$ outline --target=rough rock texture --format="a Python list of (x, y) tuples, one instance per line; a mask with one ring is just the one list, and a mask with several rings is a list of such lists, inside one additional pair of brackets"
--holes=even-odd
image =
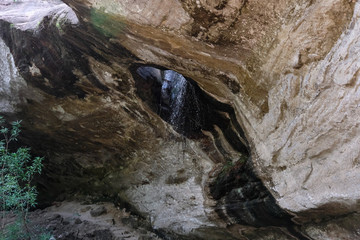
[(91, 0), (87, 2), (94, 8), (103, 10), (105, 13), (109, 13), (119, 15), (123, 18), (140, 24), (144, 24), (162, 28), (169, 28), (173, 30), (179, 30), (185, 24), (191, 20), (190, 16), (188, 14), (181, 6), (181, 2), (174, 0), (127, 0), (123, 1), (103, 0)]
[[(358, 4), (351, 21), (342, 33), (339, 23), (345, 20), (344, 7), (344, 1), (333, 2), (315, 3), (296, 24), (297, 29), (280, 33), (285, 35), (278, 47), (270, 52), (270, 59), (263, 67), (264, 71), (271, 73), (276, 81), (269, 92), (268, 100), (269, 111), (259, 122), (249, 116), (250, 127), (253, 138), (258, 158), (256, 162), (260, 174), (270, 180), (265, 181), (276, 195), (280, 205), (291, 211), (298, 212), (328, 205), (330, 211), (335, 211), (334, 206), (340, 205), (339, 211), (347, 211), (351, 208), (357, 209), (357, 200), (360, 196), (358, 187), (355, 183), (359, 181), (358, 166), (356, 162), (359, 157), (357, 146), (359, 140), (357, 119), (358, 111), (357, 106), (358, 92), (357, 88), (358, 74), (357, 50)], [(307, 16), (313, 11), (327, 19)], [(304, 22), (305, 18), (311, 24), (312, 28), (308, 29)], [(294, 38), (298, 44), (296, 50), (294, 44)], [(287, 63), (282, 61), (286, 55)], [(318, 37), (310, 43), (307, 41)], [(286, 26), (283, 31), (287, 30)]]
[[(32, 147), (35, 153), (45, 155), (47, 159), (44, 175), (38, 180), (43, 202), (70, 197), (74, 192), (113, 200), (146, 219), (160, 235), (188, 239), (302, 239), (357, 238), (359, 234), (358, 218), (359, 202), (359, 157), (358, 92), (359, 78), (358, 47), (360, 3), (346, 0), (289, 1), (233, 0), (162, 1), (158, 0), (112, 1), (80, 0), (15, 2), (6, 0), (0, 3), (0, 74), (1, 112), (6, 113), (9, 119), (22, 118), (24, 122), (23, 142)], [(162, 69), (172, 69), (182, 74), (196, 85), (209, 110), (203, 112), (209, 124), (195, 137), (186, 139), (178, 133), (154, 111), (153, 100), (161, 88), (136, 74), (136, 68), (147, 64)]]
[(21, 97), (21, 93), (26, 94), (24, 90), (26, 89), (26, 82), (22, 79), (20, 75), (19, 75), (12, 56), (9, 49), (1, 38), (0, 43), (0, 63), (2, 67), (0, 71), (0, 79), (1, 83), (0, 92), (0, 108), (1, 112), (14, 112), (17, 105), (18, 104), (25, 100)]
[[(120, 209), (112, 204), (101, 202), (97, 204), (82, 203), (74, 201), (72, 202), (57, 202), (52, 206), (44, 209), (31, 212), (28, 217), (30, 222), (29, 226), (30, 232), (34, 235), (42, 233), (49, 233), (54, 239), (65, 240), (71, 239), (76, 240), (90, 240), (94, 239), (105, 240), (116, 240), (127, 239), (131, 240), (146, 239), (152, 239), (156, 240), (160, 238), (150, 231), (150, 226), (144, 221), (136, 217), (132, 216), (124, 209)], [(5, 229), (16, 221), (16, 216), (12, 214), (7, 214), (0, 222), (4, 223)], [(107, 209), (106, 213), (101, 214), (101, 216), (93, 216), (91, 212), (101, 208)]]

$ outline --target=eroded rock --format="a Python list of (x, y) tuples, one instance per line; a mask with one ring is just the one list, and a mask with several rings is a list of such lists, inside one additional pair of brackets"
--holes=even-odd
[[(113, 199), (146, 220), (157, 233), (185, 238), (241, 239), (245, 237), (255, 239), (329, 238), (336, 235), (331, 227), (336, 226), (340, 236), (358, 236), (357, 215), (342, 216), (359, 210), (358, 167), (358, 81), (358, 62), (359, 4), (344, 0), (318, 1), (166, 1), (85, 1), (65, 0), (65, 4), (59, 1), (6, 1), (0, 4), (0, 15), (1, 93), (1, 112), (11, 112), (10, 118), (23, 118), (24, 128), (22, 141), (31, 147), (36, 154), (46, 156), (44, 175), (38, 180), (42, 201), (73, 196), (74, 192), (95, 197)], [(209, 126), (200, 128), (196, 138), (185, 139), (163, 120), (149, 101), (155, 95), (146, 87), (147, 81), (138, 81), (134, 68), (139, 66), (154, 66), (166, 70), (173, 70), (195, 82), (214, 114), (208, 115)], [(242, 167), (240, 159), (250, 155), (251, 159)], [(226, 164), (230, 164), (229, 173), (221, 175)], [(98, 232), (90, 232), (87, 238), (97, 236)], [(339, 221), (326, 218), (341, 215)], [(349, 228), (344, 227), (342, 221), (351, 223)]]

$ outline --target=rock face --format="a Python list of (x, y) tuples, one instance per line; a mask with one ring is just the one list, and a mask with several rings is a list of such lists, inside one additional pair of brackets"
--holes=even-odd
[(1, 104), (0, 106), (1, 112), (11, 112), (15, 111), (16, 105), (22, 103), (24, 100), (20, 93), (26, 94), (24, 90), (26, 85), (26, 83), (19, 74), (15, 65), (14, 60), (11, 54), (9, 49), (4, 42), (5, 41), (0, 40), (0, 53), (1, 57), (0, 59), (2, 68), (0, 71), (1, 86), (0, 89), (0, 100)]
[[(260, 122), (255, 123), (249, 118), (253, 130), (254, 142), (258, 147), (257, 151), (260, 174), (271, 176), (268, 185), (277, 196), (279, 204), (289, 210), (296, 212), (327, 206), (330, 211), (334, 211), (334, 206), (341, 205), (339, 211), (350, 208), (357, 208), (356, 200), (359, 194), (358, 187), (352, 183), (358, 181), (358, 169), (356, 161), (359, 153), (355, 146), (358, 141), (356, 120), (357, 112), (357, 94), (358, 68), (356, 48), (357, 37), (352, 36), (358, 32), (356, 21), (358, 13), (358, 6), (356, 6), (353, 17), (346, 30), (340, 35), (340, 29), (329, 32), (328, 28), (332, 28), (345, 13), (332, 13), (343, 1), (311, 6), (308, 11), (315, 11), (319, 14), (330, 17), (324, 22), (315, 17), (308, 20), (313, 23), (314, 27), (323, 24), (316, 32), (303, 32), (301, 18), (298, 23), (298, 29), (287, 34), (288, 38), (279, 42), (283, 49), (275, 48), (270, 56), (276, 56), (276, 60), (270, 58), (267, 63), (263, 66), (264, 70), (269, 69), (278, 74), (278, 81), (269, 92), (269, 111)], [(307, 47), (306, 39), (312, 39), (314, 34), (322, 35), (323, 40), (314, 42)], [(296, 61), (281, 65), (283, 69), (277, 70), (284, 55)], [(292, 47), (295, 38), (300, 42), (298, 52)], [(339, 39), (330, 43), (331, 39), (337, 39), (335, 33)], [(307, 35), (298, 38), (298, 34)]]
[[(46, 156), (44, 174), (38, 180), (42, 203), (77, 196), (89, 195), (96, 199), (108, 199), (124, 206), (147, 221), (159, 236), (182, 239), (327, 239), (331, 238), (354, 239), (359, 237), (358, 215), (360, 194), (359, 183), (359, 132), (358, 115), (359, 58), (360, 4), (346, 0), (291, 1), (228, 0), (167, 1), (157, 0), (113, 1), (81, 0), (17, 1), (5, 0), (0, 5), (0, 111), (10, 119), (23, 119), (23, 143), (31, 146), (35, 154)], [(182, 74), (198, 98), (197, 110), (185, 111), (189, 123), (196, 117), (200, 123), (193, 132), (181, 131), (161, 109), (159, 102), (164, 86), (163, 74), (169, 69)], [(143, 75), (138, 69), (145, 66), (155, 68), (160, 75)], [(194, 104), (186, 94), (187, 104)]]

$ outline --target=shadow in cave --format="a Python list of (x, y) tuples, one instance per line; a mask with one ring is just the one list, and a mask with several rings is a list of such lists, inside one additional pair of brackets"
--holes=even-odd
[[(174, 130), (186, 137), (192, 139), (198, 139), (204, 137), (204, 131), (211, 132), (214, 136), (218, 135), (215, 126), (219, 128), (227, 141), (234, 150), (248, 156), (247, 142), (244, 133), (237, 120), (234, 110), (230, 105), (217, 101), (202, 90), (195, 81), (180, 74), (174, 71), (157, 66), (136, 64), (130, 68), (134, 78), (138, 96), (156, 113), (164, 120), (173, 126)], [(221, 144), (217, 142), (216, 146), (220, 152), (226, 152), (222, 148)]]
[(227, 142), (233, 149), (241, 154), (241, 158), (236, 160), (225, 157), (227, 162), (214, 180), (209, 185), (210, 194), (217, 202), (215, 210), (219, 216), (230, 224), (237, 224), (258, 227), (276, 227), (284, 229), (284, 233), (298, 239), (311, 239), (301, 233), (298, 226), (292, 220), (293, 216), (278, 206), (275, 199), (254, 172), (251, 163), (247, 140), (241, 127), (236, 118), (235, 111), (230, 105), (222, 103), (213, 98), (202, 90), (195, 81), (180, 74), (175, 71), (152, 65), (139, 65), (132, 65), (131, 71), (134, 78), (138, 96), (156, 113), (164, 120), (173, 126), (175, 131), (188, 138), (196, 140), (205, 137), (204, 131), (211, 132), (216, 147), (223, 156), (227, 155), (220, 135), (223, 135)]

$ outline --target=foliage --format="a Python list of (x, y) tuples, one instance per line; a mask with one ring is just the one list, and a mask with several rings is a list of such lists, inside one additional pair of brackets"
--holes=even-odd
[(26, 234), (23, 230), (22, 232), (22, 225), (21, 221), (16, 221), (16, 222), (7, 226), (4, 232), (0, 238), (0, 240), (12, 240), (23, 239), (27, 239)]
[[(30, 154), (30, 149), (22, 147), (13, 152), (10, 150), (9, 145), (12, 142), (17, 141), (20, 131), (20, 121), (13, 122), (10, 129), (6, 127), (4, 118), (0, 116), (0, 134), (2, 138), (0, 141), (0, 210), (4, 213), (7, 211), (14, 211), (21, 219), (20, 223), (12, 224), (6, 232), (11, 233), (15, 231), (19, 233), (18, 228), (23, 228), (27, 234), (30, 234), (27, 223), (27, 214), (30, 208), (35, 206), (37, 194), (35, 186), (30, 185), (34, 176), (41, 173), (43, 158), (38, 157), (32, 158)], [(4, 229), (3, 225), (0, 229)]]
[(225, 175), (226, 177), (226, 175), (234, 165), (234, 163), (230, 160), (228, 160), (224, 165), (221, 170), (221, 171), (218, 176), (218, 178), (223, 178)]
[(224, 164), (216, 180), (218, 182), (227, 176), (232, 169), (236, 166), (242, 165), (246, 163), (248, 158), (248, 156), (244, 154), (242, 155), (241, 155), (237, 161), (233, 162), (234, 161), (229, 160)]
[(13, 223), (6, 226), (3, 233), (0, 237), (0, 240), (17, 240), (21, 239), (42, 240), (50, 240), (52, 236), (51, 233), (44, 231), (46, 230), (41, 230), (35, 233), (36, 234), (32, 233), (33, 234), (28, 233), (23, 230), (23, 226), (22, 219), (19, 219)]
[(242, 154), (238, 160), (239, 163), (245, 164), (247, 162), (248, 158), (248, 156), (244, 154)]

